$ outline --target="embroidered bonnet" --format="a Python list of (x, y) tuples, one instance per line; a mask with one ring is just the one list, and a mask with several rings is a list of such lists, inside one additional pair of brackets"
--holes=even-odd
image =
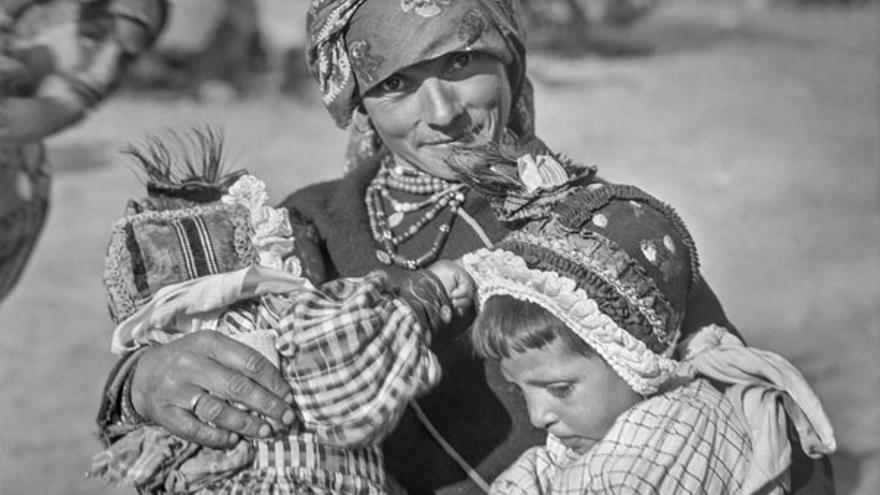
[(464, 180), (488, 195), (500, 219), (510, 224), (513, 231), (491, 249), (483, 249), (465, 256), (462, 262), (477, 283), (480, 306), (493, 296), (505, 295), (538, 304), (559, 318), (595, 350), (638, 394), (651, 395), (669, 378), (677, 363), (670, 358), (679, 336), (687, 300), (698, 282), (698, 261), (693, 240), (681, 219), (671, 207), (634, 186), (596, 182), (591, 169), (579, 169), (568, 160), (548, 153), (520, 155), (515, 161), (503, 157), (490, 166), (468, 172)]

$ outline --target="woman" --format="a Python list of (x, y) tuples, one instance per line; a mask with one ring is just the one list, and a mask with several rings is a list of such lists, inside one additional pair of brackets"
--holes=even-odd
[(85, 2), (80, 6), (72, 2), (25, 0), (0, 1), (0, 304), (17, 282), (36, 243), (48, 210), (50, 176), (42, 140), (78, 122), (116, 86), (130, 62), (151, 45), (164, 26), (167, 7), (165, 0), (100, 0)]
[[(501, 239), (506, 230), (494, 219), (484, 199), (462, 188), (444, 161), (452, 146), (479, 141), (533, 142), (530, 87), (525, 77), (525, 52), (517, 3), (504, 0), (315, 0), (309, 12), (309, 60), (327, 108), (338, 125), (354, 129), (347, 156), (350, 173), (342, 179), (314, 185), (293, 194), (282, 204), (289, 209), (306, 274), (316, 282), (384, 269), (393, 276), (443, 258), (452, 259)], [(459, 336), (471, 321), (471, 315), (455, 320), (433, 344), (445, 374), (440, 384), (409, 410), (384, 447), (389, 473), (410, 493), (478, 493), (525, 449), (542, 441), (539, 430), (532, 428), (520, 400), (507, 388), (496, 366), (477, 361)], [(278, 421), (289, 406), (284, 399), (290, 392), (268, 363), (255, 353), (220, 336), (206, 335), (148, 349), (122, 360), (111, 377), (99, 421), (110, 442), (114, 432), (142, 416), (186, 438), (214, 446), (230, 445), (240, 435), (256, 436), (263, 420), (228, 405), (195, 414), (189, 408), (204, 393), (246, 405), (253, 411)], [(705, 284), (690, 302), (685, 328), (692, 331), (710, 323), (731, 327), (715, 297)]]

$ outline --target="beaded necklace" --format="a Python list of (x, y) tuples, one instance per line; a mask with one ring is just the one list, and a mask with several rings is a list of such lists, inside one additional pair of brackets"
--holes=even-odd
[[(376, 251), (376, 257), (382, 264), (399, 266), (411, 270), (423, 268), (437, 259), (449, 235), (458, 211), (465, 198), (465, 185), (444, 180), (416, 170), (404, 169), (393, 165), (393, 158), (389, 155), (384, 159), (378, 172), (366, 190), (365, 200), (372, 236), (381, 247)], [(398, 247), (421, 231), (440, 214), (444, 212), (448, 215), (441, 225), (429, 251), (414, 259), (406, 257), (398, 253)], [(419, 217), (408, 227), (399, 232), (392, 230), (402, 222), (405, 216), (422, 210)], [(399, 192), (428, 197), (418, 201), (403, 201), (393, 197), (391, 192)]]

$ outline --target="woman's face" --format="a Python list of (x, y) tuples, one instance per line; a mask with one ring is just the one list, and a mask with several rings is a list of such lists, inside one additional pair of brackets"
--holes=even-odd
[(516, 386), (523, 393), (532, 424), (558, 437), (563, 444), (581, 454), (585, 453), (606, 434), (619, 416), (640, 401), (641, 397), (598, 355), (587, 357), (568, 348), (560, 337), (539, 349), (530, 349), (501, 360), (501, 371), (506, 380)]
[(490, 55), (476, 52), (455, 52), (409, 66), (393, 74), (364, 94), (363, 104), (377, 132), (394, 156), (397, 165), (413, 167), (441, 178), (454, 180), (455, 176), (444, 161), (454, 146), (480, 142), (496, 142), (501, 139), (509, 116), (511, 104), (511, 90), (502, 62)]

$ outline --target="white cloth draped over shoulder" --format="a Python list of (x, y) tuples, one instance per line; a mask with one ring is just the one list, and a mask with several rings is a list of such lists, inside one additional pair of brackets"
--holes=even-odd
[(831, 424), (818, 398), (801, 373), (787, 360), (776, 353), (747, 346), (735, 336), (722, 327), (712, 325), (703, 328), (679, 345), (678, 352), (681, 363), (677, 371), (677, 376), (690, 378), (702, 376), (724, 386), (724, 393), (742, 415), (751, 434), (754, 452), (743, 493), (755, 493), (770, 484), (775, 484), (777, 488), (761, 493), (781, 493), (790, 489), (789, 471), (791, 458), (791, 446), (787, 434), (786, 422), (790, 420), (798, 433), (804, 452), (814, 459), (836, 451), (836, 441)]

